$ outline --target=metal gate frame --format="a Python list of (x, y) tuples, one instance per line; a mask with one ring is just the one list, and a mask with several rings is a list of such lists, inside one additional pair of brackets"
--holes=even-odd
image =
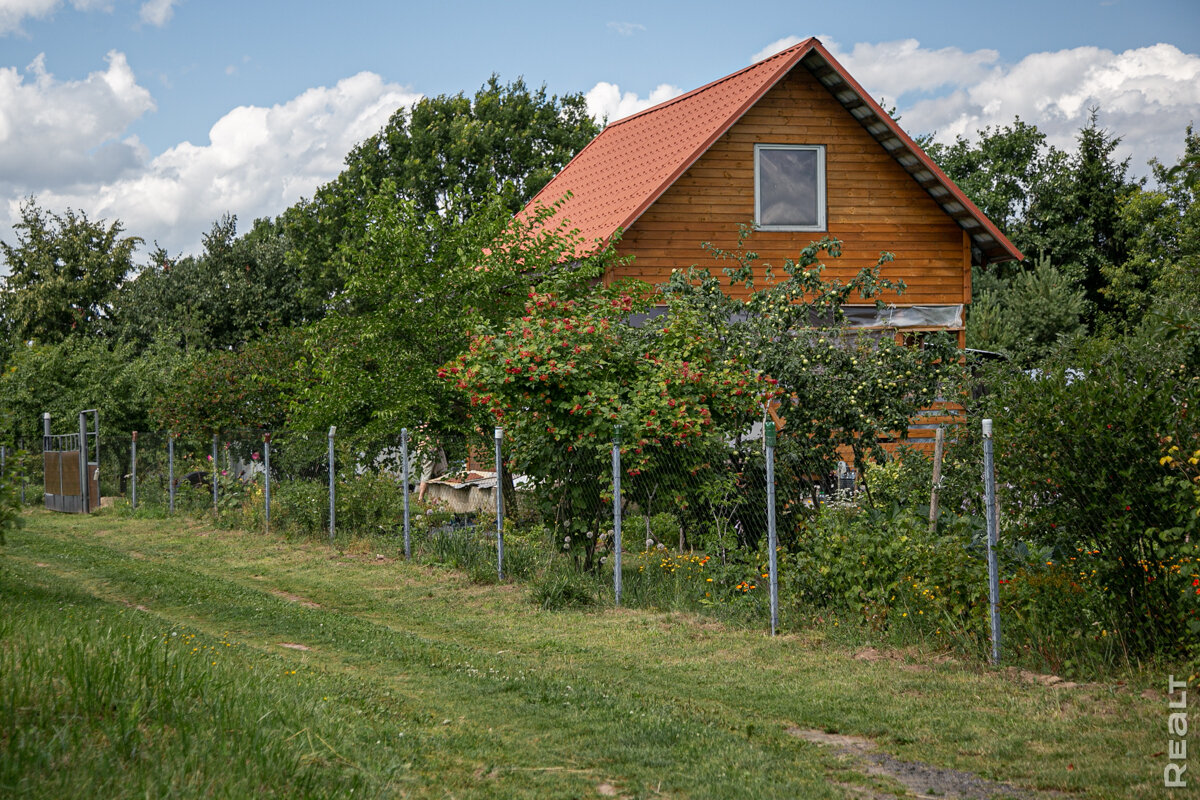
[(46, 509), (71, 513), (89, 513), (100, 507), (99, 474), (99, 416), (96, 408), (80, 411), (78, 433), (51, 435), (51, 416), (48, 412), (43, 415), (44, 501)]

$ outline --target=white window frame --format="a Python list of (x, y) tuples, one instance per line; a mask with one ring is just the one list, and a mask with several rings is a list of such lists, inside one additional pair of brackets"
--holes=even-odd
[[(754, 144), (755, 228), (764, 231), (785, 231), (818, 232), (827, 230), (826, 195), (825, 145), (767, 144)], [(767, 225), (761, 223), (760, 154), (762, 150), (793, 150), (814, 151), (817, 155), (817, 220), (815, 225)]]

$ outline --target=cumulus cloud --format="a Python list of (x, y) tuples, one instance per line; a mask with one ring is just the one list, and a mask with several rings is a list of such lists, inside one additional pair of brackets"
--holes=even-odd
[[(121, 219), (129, 232), (160, 243), (172, 252), (198, 252), (201, 234), (221, 215), (230, 211), (247, 223), (257, 217), (276, 215), (341, 172), (344, 157), (354, 144), (379, 130), (397, 108), (414, 103), (421, 96), (395, 84), (385, 83), (379, 75), (364, 71), (328, 87), (313, 88), (284, 103), (269, 107), (245, 106), (233, 109), (212, 126), (206, 145), (183, 142), (114, 179), (62, 190), (38, 192), (38, 201), (44, 208), (80, 208), (94, 218)], [(7, 213), (9, 224), (18, 211), (20, 197), (8, 196)]]
[(904, 126), (912, 132), (936, 132), (937, 140), (952, 141), (958, 134), (969, 138), (984, 127), (1010, 124), (1015, 116), (1037, 125), (1046, 135), (1050, 143), (1063, 148), (1073, 147), (1076, 134), (1087, 121), (1090, 108), (1099, 107), (1101, 125), (1122, 138), (1119, 157), (1130, 157), (1132, 170), (1146, 175), (1146, 163), (1152, 156), (1171, 163), (1182, 153), (1184, 133), (1188, 122), (1200, 121), (1200, 57), (1165, 43), (1118, 53), (1090, 46), (1030, 55), (1013, 65), (995, 64), (976, 80), (957, 81), (950, 92), (940, 97), (923, 98), (902, 110)]
[(89, 184), (113, 180), (139, 164), (146, 155), (135, 137), (120, 138), (130, 124), (156, 106), (149, 91), (138, 84), (123, 54), (112, 50), (106, 56), (107, 68), (77, 81), (58, 81), (46, 68), (44, 55), (40, 55), (22, 72), (14, 68), (0, 68), (0, 172), (11, 189), (66, 188), (78, 183)]
[(642, 98), (633, 92), (622, 92), (617, 84), (605, 82), (599, 82), (584, 95), (589, 114), (596, 119), (612, 122), (638, 112), (682, 94), (682, 89), (665, 83), (658, 86), (651, 92), (648, 98)]
[(750, 63), (756, 63), (805, 40), (801, 37), (795, 36), (786, 36), (769, 44), (751, 56)]
[[(0, 0), (0, 36), (12, 33), (23, 34), (21, 24), (26, 18), (43, 19), (53, 14), (56, 9), (62, 5), (62, 0)], [(112, 8), (110, 0), (72, 0), (71, 5), (81, 11), (99, 10), (111, 12)]]
[(148, 0), (141, 5), (139, 15), (142, 22), (158, 27), (164, 27), (173, 15), (177, 0)]
[(907, 93), (935, 91), (944, 87), (976, 84), (989, 76), (999, 58), (998, 51), (987, 49), (968, 52), (956, 47), (948, 47), (934, 50), (921, 47), (916, 38), (878, 43), (858, 43), (848, 52), (842, 50), (835, 41), (825, 42), (827, 48), (876, 99), (882, 96), (893, 100)]
[[(1183, 52), (1170, 43), (1116, 52), (1093, 46), (1030, 54), (1016, 63), (1004, 63), (996, 51), (988, 49), (969, 51), (955, 47), (927, 48), (914, 39), (874, 43), (858, 43), (847, 49), (829, 38), (822, 41), (872, 97), (897, 104), (903, 127), (912, 134), (934, 133), (937, 140), (949, 142), (959, 135), (971, 138), (983, 127), (1011, 124), (1015, 116), (1038, 126), (1055, 146), (1072, 149), (1077, 131), (1087, 123), (1090, 108), (1100, 108), (1099, 124), (1123, 139), (1117, 155), (1128, 158), (1135, 174), (1148, 174), (1146, 163), (1152, 156), (1173, 163), (1182, 152), (1184, 132), (1189, 121), (1200, 123), (1200, 55)], [(801, 41), (801, 37), (791, 36), (774, 41), (751, 58), (757, 61)]]

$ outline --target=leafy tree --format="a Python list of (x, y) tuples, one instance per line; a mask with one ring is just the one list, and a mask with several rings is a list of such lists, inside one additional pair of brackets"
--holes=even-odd
[[(846, 283), (825, 280), (819, 254), (839, 255), (839, 243), (829, 239), (814, 243), (782, 265), (779, 277), (741, 247), (734, 253), (714, 252), (731, 262), (722, 279), (701, 268), (677, 271), (661, 289), (667, 312), (638, 328), (628, 322), (649, 301), (635, 286), (606, 289), (580, 302), (534, 293), (523, 317), (499, 328), (477, 328), (469, 351), (444, 370), (442, 375), (511, 432), (514, 467), (533, 476), (538, 485), (555, 489), (555, 501), (594, 514), (596, 479), (601, 474), (614, 423), (625, 426), (624, 458), (638, 506), (652, 511), (661, 496), (671, 496), (672, 510), (682, 516), (705, 507), (724, 489), (706, 478), (709, 473), (743, 474), (759, 464), (742, 436), (764, 415), (763, 402), (782, 393), (781, 466), (791, 473), (787, 485), (812, 485), (814, 478), (829, 474), (848, 450), (863, 464), (871, 457), (884, 458), (878, 439), (892, 431), (906, 431), (911, 415), (937, 397), (942, 381), (956, 366), (955, 347), (948, 337), (931, 335), (921, 346), (902, 346), (891, 332), (855, 336), (846, 329), (841, 307), (853, 297), (877, 299), (884, 290), (903, 288), (880, 277), (887, 255)], [(748, 302), (730, 298), (726, 290), (730, 282), (746, 284), (752, 291)], [(742, 544), (754, 546), (759, 527), (742, 525)], [(801, 503), (782, 503), (799, 515)], [(556, 510), (556, 522), (570, 519)]]
[(186, 436), (198, 434), (210, 435), (217, 432), (246, 428), (281, 429), (286, 425), (288, 406), (296, 388), (297, 373), (296, 365), (302, 356), (306, 331), (298, 328), (283, 328), (267, 334), (237, 351), (221, 350), (194, 354), (154, 399), (150, 415), (156, 428)]
[(1107, 283), (1102, 290), (1120, 324), (1135, 329), (1147, 310), (1157, 306), (1200, 307), (1200, 202), (1200, 137), (1188, 126), (1184, 151), (1176, 165), (1168, 167), (1153, 159), (1151, 165), (1157, 188), (1135, 190), (1125, 198), (1120, 210), (1120, 226), (1128, 244), (1129, 257), (1123, 262), (1107, 264), (1101, 268)]
[(91, 222), (83, 212), (69, 209), (62, 214), (45, 211), (31, 197), (21, 204), (20, 219), (14, 226), (18, 238), (15, 245), (0, 241), (0, 249), (10, 273), (3, 281), (3, 313), (11, 334), (18, 341), (35, 341), (53, 344), (73, 335), (101, 336), (109, 322), (113, 292), (132, 269), (133, 253), (142, 240), (136, 237), (121, 237), (124, 227), (119, 220), (107, 226), (103, 221)]
[[(929, 152), (947, 173), (1023, 252), (1032, 258), (1048, 257), (1070, 282), (1085, 293), (1085, 321), (1093, 329), (1102, 321), (1100, 315), (1107, 307), (1105, 269), (1124, 262), (1129, 252), (1129, 232), (1120, 225), (1121, 207), (1138, 186), (1128, 178), (1128, 160), (1116, 161), (1114, 153), (1121, 140), (1099, 126), (1098, 110), (1092, 108), (1088, 123), (1078, 133), (1076, 151), (1068, 153), (1045, 144), (1045, 136), (1034, 126), (1015, 118), (1013, 125), (995, 129), (985, 128), (976, 144), (960, 136), (953, 145), (931, 145)], [(1008, 266), (998, 273), (1002, 279), (1028, 268), (1029, 264)]]
[[(291, 409), (295, 425), (313, 431), (336, 425), (370, 439), (423, 423), (438, 431), (461, 431), (465, 414), (463, 398), (437, 377), (438, 369), (467, 348), (467, 332), (483, 324), (496, 325), (519, 314), (530, 287), (571, 297), (581, 293), (602, 274), (608, 251), (579, 260), (575, 254), (584, 249), (576, 237), (551, 221), (552, 208), (517, 222), (499, 195), (474, 205), (461, 193), (451, 196), (449, 214), (423, 214), (414, 201), (401, 199), (390, 189), (373, 196), (352, 220), (362, 238), (343, 246), (338, 259), (347, 279), (343, 301), (334, 313), (311, 329), (300, 390)], [(471, 205), (471, 212), (458, 210), (461, 204)]]
[(1032, 208), (1028, 236), (1030, 252), (1045, 254), (1084, 291), (1088, 307), (1087, 319), (1093, 323), (1106, 305), (1102, 293), (1105, 283), (1103, 272), (1104, 266), (1122, 263), (1128, 254), (1126, 239), (1120, 227), (1120, 206), (1137, 185), (1127, 180), (1128, 160), (1114, 161), (1114, 153), (1121, 140), (1098, 126), (1098, 109), (1092, 108), (1088, 123), (1077, 134), (1078, 149), (1071, 159), (1066, 180), (1049, 185)]
[(304, 323), (321, 316), (322, 308), (304, 302), (299, 275), (284, 259), (288, 247), (282, 227), (266, 219), (257, 220), (249, 232), (238, 238), (236, 216), (227, 215), (215, 222), (203, 239), (203, 254), (174, 260), (160, 249), (153, 252), (150, 262), (137, 277), (120, 288), (113, 311), (115, 334), (143, 348), (157, 338), (166, 338), (185, 349), (235, 349), (274, 328)]
[[(842, 308), (853, 299), (873, 301), (882, 311), (884, 291), (902, 293), (905, 285), (882, 278), (882, 270), (893, 258), (885, 252), (874, 265), (863, 267), (848, 283), (825, 279), (821, 255), (840, 257), (840, 242), (827, 237), (804, 248), (796, 258), (784, 261), (777, 276), (770, 265), (758, 265), (758, 254), (744, 250), (745, 230), (738, 251), (715, 254), (732, 262), (724, 271), (729, 282), (746, 284), (753, 291), (745, 305), (728, 297), (716, 277), (703, 270), (676, 273), (665, 287), (667, 294), (681, 294), (700, 306), (713, 328), (708, 335), (727, 342), (737, 360), (763, 370), (778, 382), (784, 398), (777, 412), (786, 422), (781, 438), (785, 465), (793, 471), (797, 484), (812, 486), (813, 477), (827, 476), (848, 452), (858, 464), (886, 459), (879, 442), (885, 437), (906, 436), (909, 420), (918, 410), (934, 402), (957, 362), (954, 343), (944, 334), (930, 334), (899, 343), (892, 331), (855, 332), (847, 327)], [(755, 289), (756, 274), (766, 274), (761, 288)]]
[(87, 408), (99, 409), (103, 431), (151, 430), (150, 407), (152, 399), (162, 393), (183, 363), (174, 347), (156, 345), (139, 354), (129, 345), (99, 338), (70, 337), (55, 344), (32, 343), (15, 348), (6, 369), (0, 377), (0, 427), (8, 442), (25, 442), (30, 449), (42, 436), (42, 413), (51, 412), (58, 432), (63, 420), (69, 420), (68, 430), (74, 430), (74, 421), (80, 410)]
[[(627, 487), (647, 518), (656, 509), (654, 488), (670, 484), (658, 497), (675, 496), (675, 511), (686, 511), (689, 503), (682, 495), (696, 486), (695, 467), (709, 459), (726, 462), (725, 436), (745, 431), (760, 412), (762, 400), (773, 388), (758, 370), (718, 358), (715, 342), (690, 321), (688, 309), (672, 304), (668, 315), (638, 328), (629, 322), (632, 315), (645, 312), (652, 298), (648, 285), (634, 283), (601, 288), (580, 299), (565, 299), (550, 293), (529, 292), (523, 315), (498, 326), (478, 326), (467, 350), (438, 374), (466, 395), (479, 424), (504, 426), (511, 468), (533, 480), (535, 503), (591, 568), (598, 539), (585, 535), (599, 530), (609, 511), (602, 494), (615, 424), (625, 429), (624, 463), (631, 480)], [(671, 479), (688, 473), (694, 480), (686, 487)]]
[(1175, 317), (1150, 317), (1134, 335), (1115, 341), (1081, 340), (1043, 363), (1035, 374), (1008, 365), (986, 379), (993, 388), (979, 414), (995, 417), (997, 471), (1002, 482), (1004, 517), (1013, 527), (1005, 535), (1050, 548), (1052, 561), (1069, 565), (1086, 552), (1110, 606), (1106, 609), (1131, 657), (1186, 648), (1200, 630), (1191, 571), (1195, 539), (1200, 530), (1193, 459), (1200, 457), (1200, 432), (1193, 412), (1200, 402), (1200, 331), (1195, 308)]
[(343, 278), (336, 271), (338, 249), (363, 233), (351, 222), (374, 195), (383, 192), (413, 204), (412, 220), (420, 221), (434, 214), (465, 214), (471, 208), (494, 197), (498, 189), (510, 214), (522, 208), (600, 129), (587, 113), (584, 95), (549, 96), (544, 86), (533, 92), (521, 78), (504, 86), (494, 74), (470, 99), (462, 94), (421, 99), (411, 108), (397, 109), (383, 130), (356, 146), (346, 158), (346, 168), (337, 178), (319, 189), (314, 197), (289, 209), (280, 219), (297, 248), (288, 258), (305, 274), (306, 290), (323, 302), (340, 292)]
[(1030, 202), (1035, 199), (1047, 176), (1055, 173), (1061, 166), (1062, 154), (1046, 145), (1045, 136), (1035, 125), (1027, 123), (1016, 117), (1012, 125), (994, 128), (988, 127), (977, 133), (977, 142), (960, 135), (951, 146), (931, 141), (924, 149), (973, 201), (987, 217), (1012, 237), (1021, 238), (1019, 233), (1026, 220)]

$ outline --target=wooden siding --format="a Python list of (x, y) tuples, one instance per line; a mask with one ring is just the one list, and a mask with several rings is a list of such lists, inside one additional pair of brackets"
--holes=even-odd
[[(882, 251), (894, 252), (896, 262), (884, 271), (885, 278), (904, 280), (908, 288), (899, 301), (905, 304), (956, 304), (970, 301), (970, 242), (963, 231), (805, 68), (798, 66), (726, 133), (625, 232), (619, 250), (636, 258), (619, 273), (657, 284), (664, 282), (672, 269), (700, 265), (719, 273), (720, 267), (699, 246), (706, 241), (731, 251), (736, 245), (738, 224), (754, 221), (753, 148), (756, 143), (826, 145), (827, 233), (843, 242), (843, 257), (828, 263), (827, 276), (848, 280), (863, 266), (875, 263)], [(777, 269), (810, 242), (822, 238), (822, 232), (759, 232), (749, 240), (750, 248)]]

